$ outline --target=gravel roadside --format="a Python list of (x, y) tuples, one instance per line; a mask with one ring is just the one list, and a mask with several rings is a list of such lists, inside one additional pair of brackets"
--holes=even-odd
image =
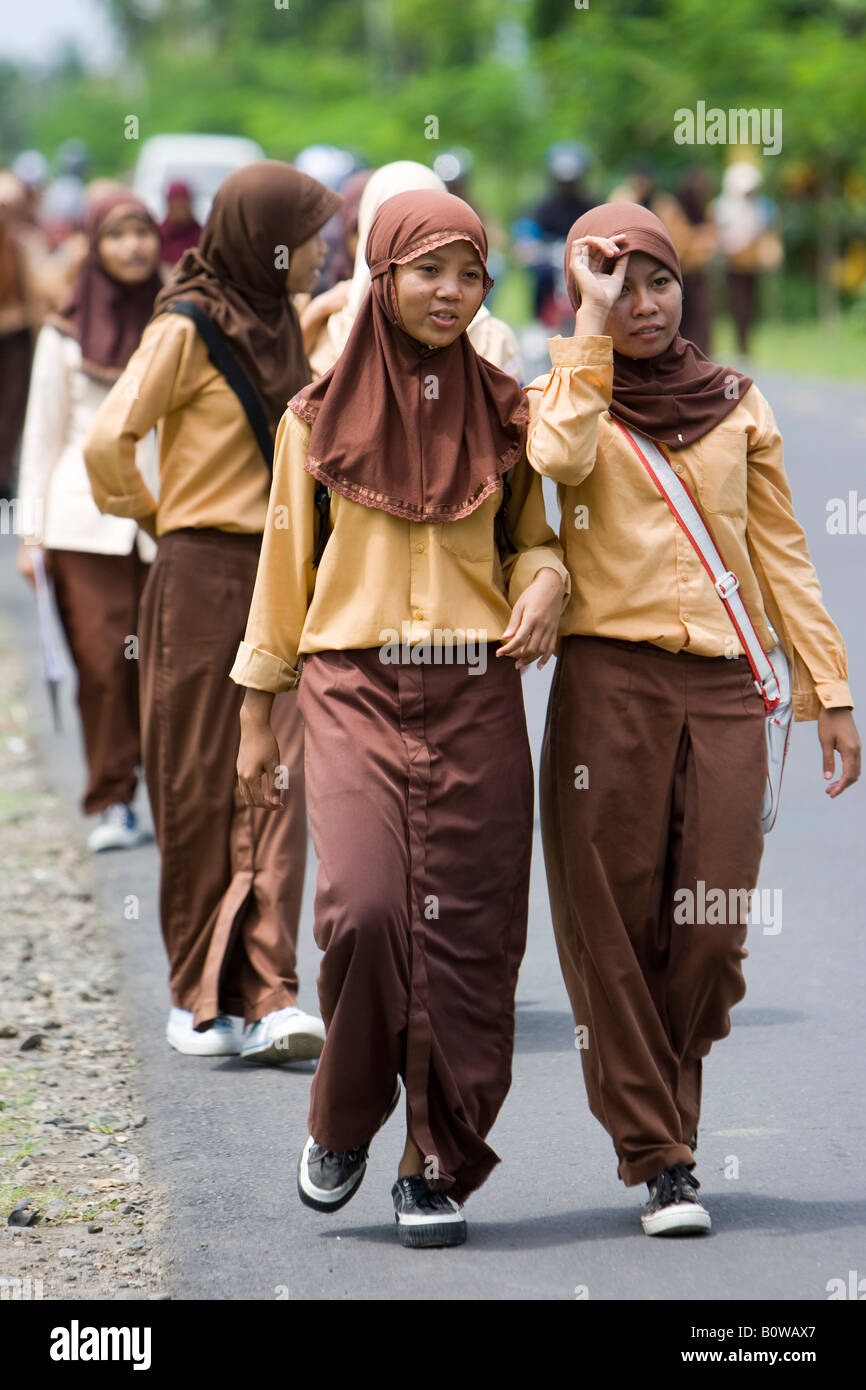
[[(141, 1150), (146, 1117), (137, 1082), (136, 1059), (119, 990), (119, 949), (94, 900), (93, 865), (60, 798), (49, 789), (50, 771), (40, 760), (30, 729), (21, 668), (8, 620), (0, 613), (0, 943), (0, 1259), (0, 1299), (106, 1300), (167, 1297), (160, 1238), (168, 1209), (164, 1193), (151, 1180)], [(17, 1220), (41, 1213), (27, 1225), (9, 1225), (10, 1214), (28, 1200)]]

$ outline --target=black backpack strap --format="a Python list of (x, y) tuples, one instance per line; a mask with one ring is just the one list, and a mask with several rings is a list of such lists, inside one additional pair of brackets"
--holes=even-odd
[(241, 403), (269, 471), (272, 475), (274, 442), (258, 396), (244, 371), (235, 357), (220, 330), (198, 305), (188, 301), (180, 300), (172, 303), (165, 312), (180, 314), (191, 319), (208, 350), (209, 359), (222, 375)]
[(317, 568), (319, 564), (331, 531), (330, 524), (330, 492), (325, 484), (317, 480), (315, 488), (315, 508), (319, 519), (318, 530), (313, 559), (313, 568)]
[(502, 476), (502, 499), (494, 520), (495, 536), (500, 554), (500, 560), (504, 559), (508, 553), (513, 551), (514, 547), (508, 534), (507, 525), (507, 512), (510, 502), (512, 491), (510, 479), (511, 469)]

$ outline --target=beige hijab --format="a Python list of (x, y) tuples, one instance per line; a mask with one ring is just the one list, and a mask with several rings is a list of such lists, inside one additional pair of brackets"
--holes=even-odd
[[(442, 179), (426, 166), (415, 161), (403, 160), (387, 164), (378, 169), (368, 181), (360, 202), (358, 218), (358, 239), (353, 276), (346, 305), (331, 315), (323, 326), (315, 347), (308, 357), (315, 375), (321, 376), (335, 364), (343, 350), (371, 285), (370, 271), (365, 258), (365, 250), (372, 222), (381, 205), (389, 198), (399, 193), (424, 190), (446, 192), (447, 188)], [(489, 355), (483, 350), (481, 335), (486, 346), (490, 337), (485, 319), (497, 323), (483, 304), (466, 332), (470, 340), (483, 357)]]

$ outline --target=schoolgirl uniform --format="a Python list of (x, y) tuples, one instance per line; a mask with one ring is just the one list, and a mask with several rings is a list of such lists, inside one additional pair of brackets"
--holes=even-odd
[[(511, 660), (494, 657), (515, 601), (544, 566), (567, 579), (557, 541), (546, 523), (540, 482), (524, 460), (524, 397), (512, 380), (479, 358), (463, 335), (446, 348), (424, 348), (401, 328), (392, 267), (448, 242), (469, 240), (484, 261), (487, 238), (470, 207), (448, 193), (411, 192), (387, 199), (374, 219), (366, 248), (373, 284), (336, 367), (294, 399), (278, 430), (270, 509), (247, 630), (231, 675), (240, 684), (262, 691), (298, 690), (305, 725), (308, 809), (319, 866), (314, 932), (324, 953), (317, 985), (327, 1036), (312, 1088), (309, 1131), (298, 1175), (301, 1199), (320, 1210), (334, 1210), (352, 1195), (363, 1174), (369, 1142), (406, 1084), (408, 1134), (425, 1158), (424, 1178), (401, 1178), (393, 1192), (400, 1222), (434, 1198), (441, 1223), (463, 1221), (454, 1205), (479, 1187), (499, 1159), (485, 1141), (510, 1085), (517, 971), (525, 946), (533, 803), (532, 773), (519, 677)], [(317, 565), (316, 482), (330, 489), (329, 537)], [(496, 526), (508, 474), (509, 500)]]
[[(611, 1136), (625, 1185), (650, 1184), (647, 1231), (666, 1205), (699, 1207), (692, 1171), (700, 1116), (702, 1059), (730, 1029), (729, 1011), (744, 995), (745, 896), (756, 884), (763, 847), (761, 812), (767, 769), (763, 703), (733, 626), (695, 550), (651, 481), (617, 419), (657, 441), (698, 503), (765, 649), (775, 646), (771, 624), (793, 664), (794, 718), (816, 719), (819, 709), (851, 706), (844, 642), (824, 607), (802, 527), (795, 517), (780, 438), (769, 404), (749, 378), (714, 365), (680, 336), (658, 357), (636, 361), (613, 352), (609, 336), (551, 339), (552, 371), (531, 384), (528, 456), (535, 470), (558, 483), (562, 539), (573, 588), (563, 615), (561, 651), (550, 695), (540, 781), (543, 837), (557, 947), (573, 1010), (590, 1109)], [(577, 237), (626, 233), (621, 250), (649, 252), (681, 279), (676, 253), (660, 220), (638, 205), (623, 202), (596, 208), (573, 224), (564, 258), (575, 308), (580, 294), (568, 268)], [(738, 905), (733, 921), (700, 923), (674, 907), (699, 900), (701, 883)]]
[[(178, 1051), (209, 1054), (240, 1053), (250, 1060), (275, 1062), (319, 1055), (322, 1023), (297, 1009), (296, 943), (306, 855), (302, 726), (293, 701), (278, 701), (274, 723), (288, 782), (284, 808), (274, 817), (242, 806), (235, 779), (240, 693), (226, 677), (246, 620), (267, 509), (271, 475), (243, 405), (213, 361), (194, 321), (173, 307), (193, 305), (221, 333), (251, 385), (272, 429), (287, 397), (310, 379), (279, 253), (305, 242), (333, 214), (339, 199), (314, 180), (277, 161), (260, 161), (234, 172), (220, 185), (198, 249), (187, 251), (156, 304), (156, 315), (90, 431), (85, 454), (96, 503), (104, 511), (137, 518), (158, 537), (158, 553), (141, 608), (141, 681), (144, 758), (161, 859), (160, 918), (169, 961), (172, 1007), (166, 1037)], [(159, 434), (159, 498), (151, 493), (135, 464), (135, 441), (155, 425)]]
[[(132, 806), (141, 762), (137, 662), (138, 605), (156, 546), (133, 519), (101, 515), (94, 502), (83, 458), (83, 444), (94, 419), (138, 343), (162, 283), (156, 271), (145, 282), (127, 285), (114, 280), (103, 267), (98, 248), (100, 238), (131, 213), (158, 231), (145, 206), (126, 192), (107, 194), (88, 209), (85, 226), (89, 246), (71, 300), (41, 328), (36, 344), (24, 429), (18, 490), (26, 544), (43, 547), (48, 554), (56, 603), (77, 675), (77, 697), (88, 771), (82, 811), (101, 817), (87, 839), (90, 849), (131, 848), (144, 838)], [(156, 452), (153, 434), (138, 444), (136, 465), (151, 486), (156, 487)]]

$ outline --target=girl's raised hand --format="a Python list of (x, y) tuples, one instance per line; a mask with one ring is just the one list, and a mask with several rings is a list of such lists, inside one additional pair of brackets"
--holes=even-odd
[[(581, 297), (581, 310), (585, 307), (603, 314), (605, 318), (621, 293), (629, 259), (628, 255), (619, 255), (619, 243), (627, 234), (621, 233), (612, 237), (588, 236), (579, 239), (573, 244), (570, 268), (579, 288)], [(605, 262), (619, 256), (609, 274), (603, 270)]]

